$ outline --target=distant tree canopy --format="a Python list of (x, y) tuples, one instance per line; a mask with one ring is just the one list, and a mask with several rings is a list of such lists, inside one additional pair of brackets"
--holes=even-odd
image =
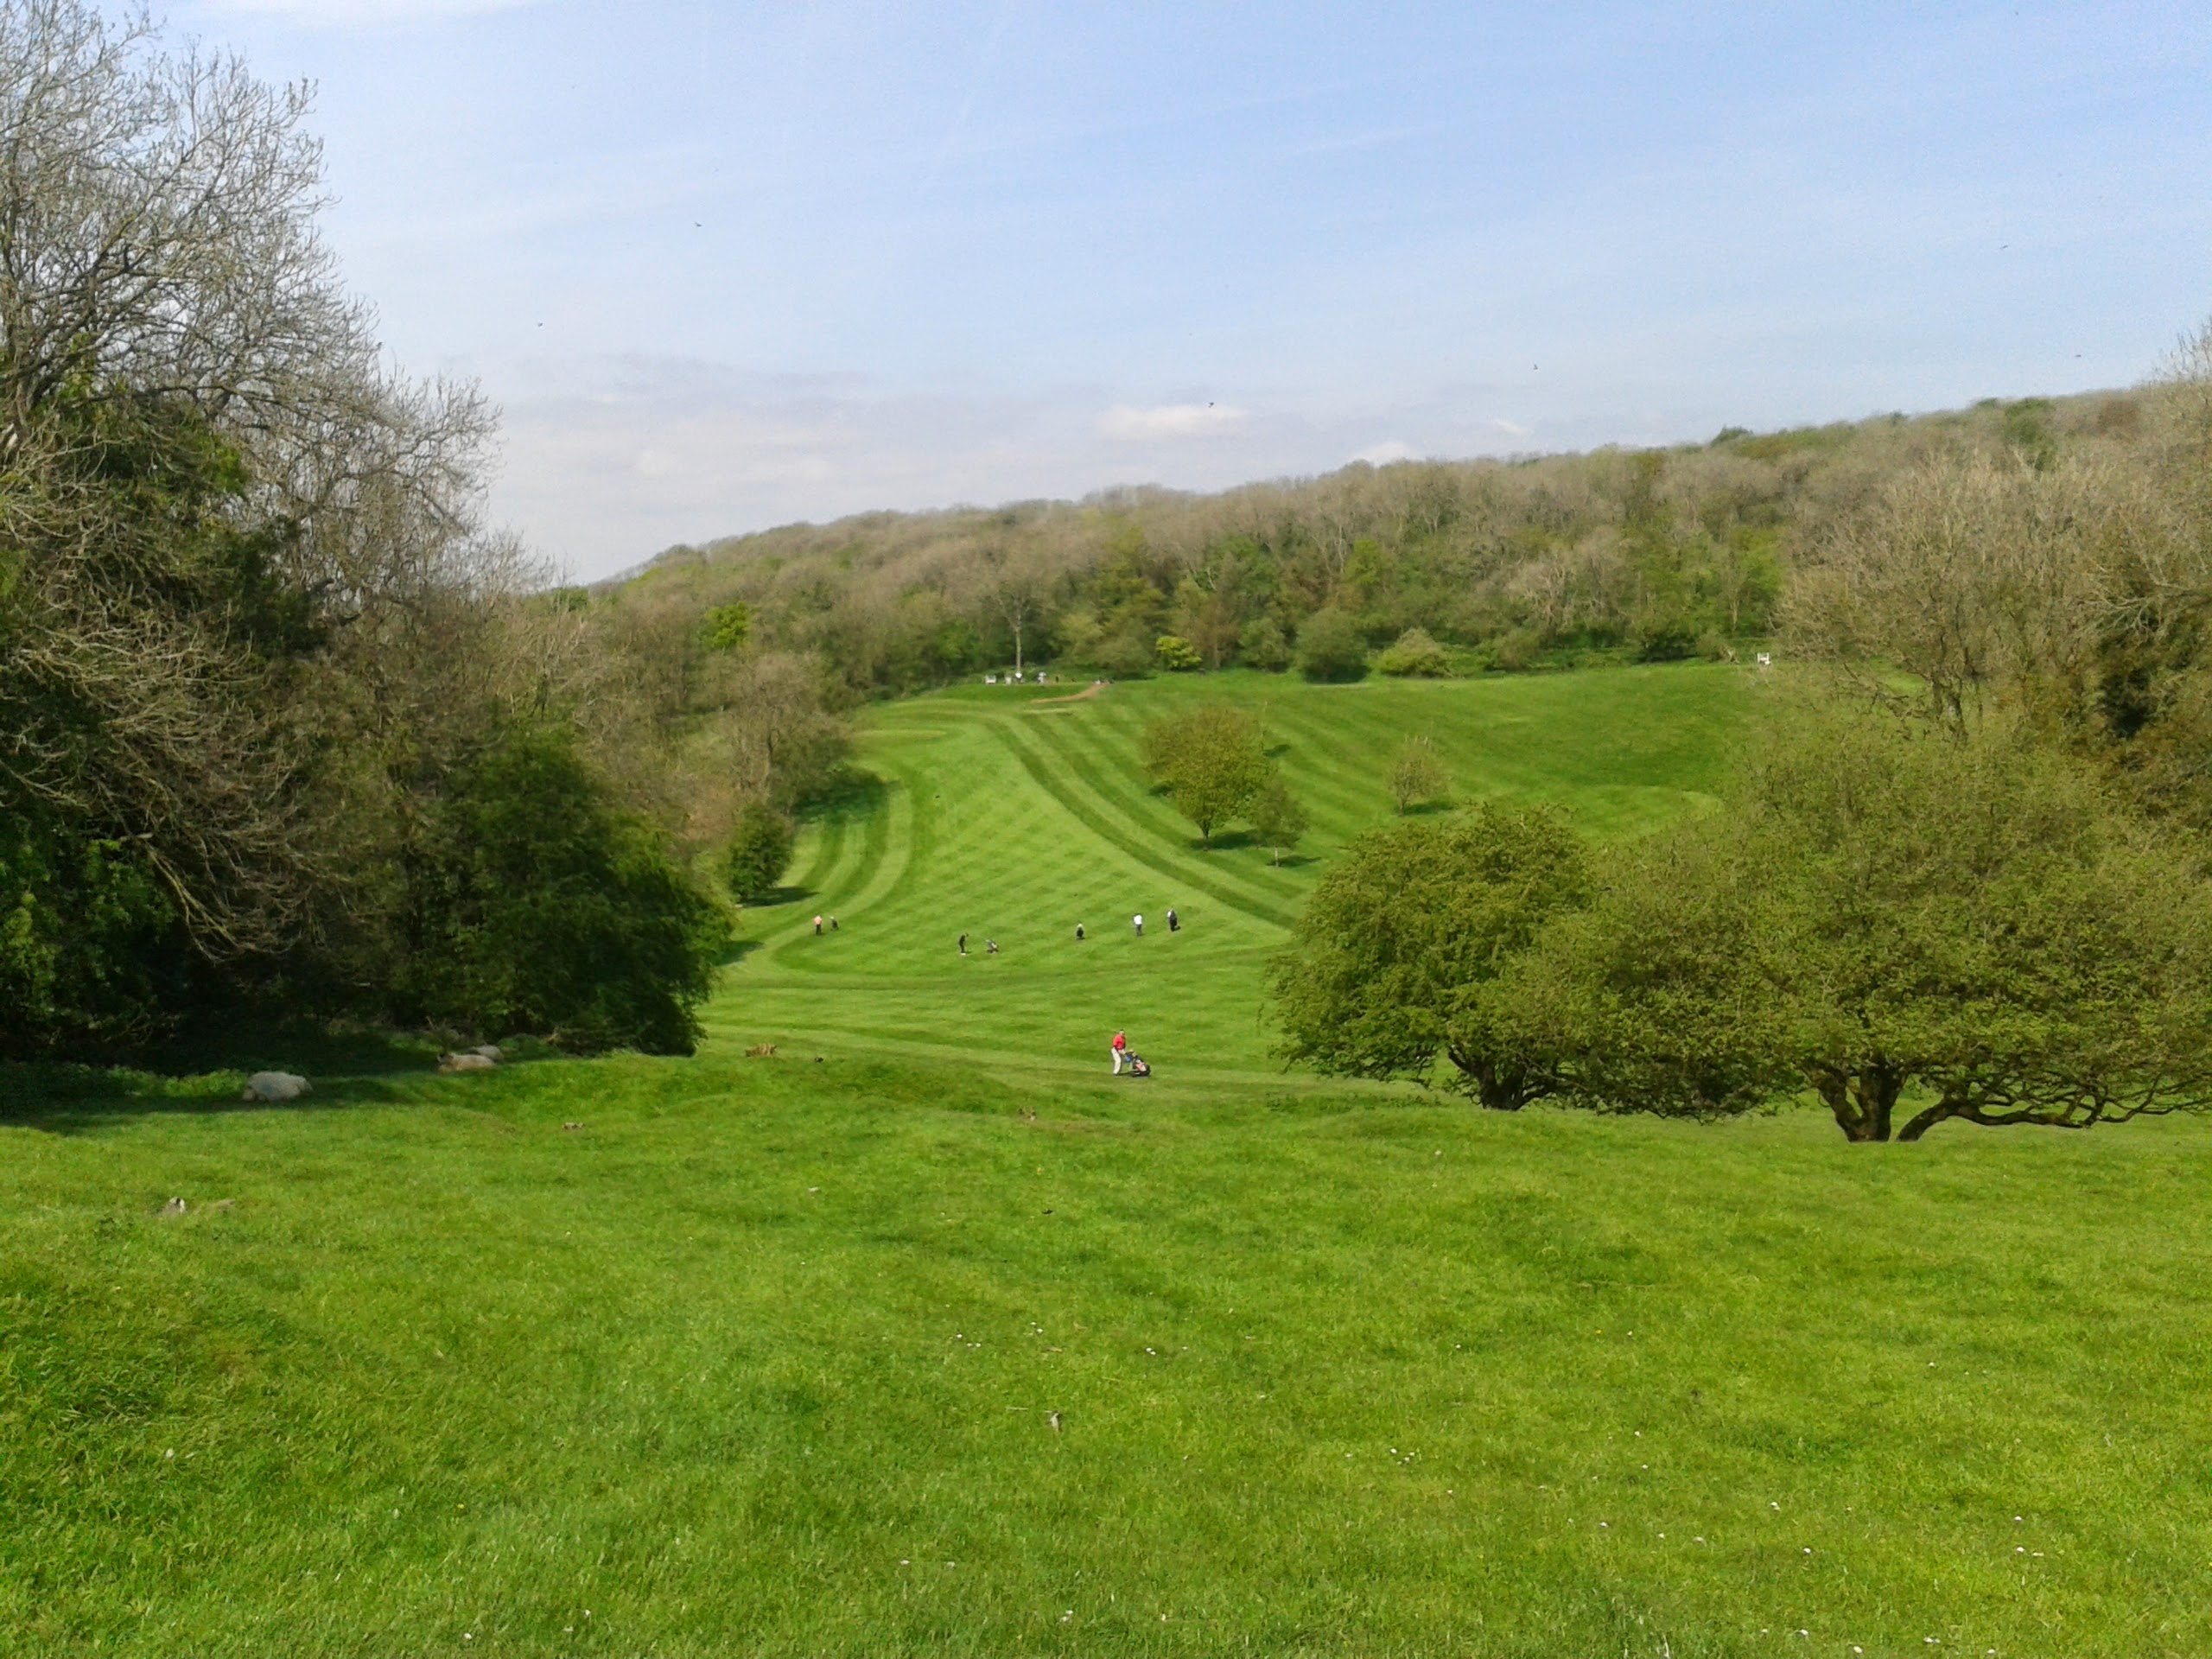
[(705, 614), (708, 644), (714, 650), (728, 652), (742, 649), (751, 639), (753, 618), (752, 607), (741, 601), (709, 607)]
[(877, 513), (671, 550), (608, 598), (623, 609), (676, 608), (693, 627), (709, 608), (740, 601), (753, 607), (755, 647), (811, 655), (843, 698), (899, 695), (1028, 657), (1120, 678), (1158, 671), (1161, 637), (1176, 639), (1206, 670), (1237, 664), (1274, 671), (1326, 655), (1326, 675), (1351, 672), (1352, 644), (1384, 674), (1446, 673), (1459, 661), (1513, 671), (1589, 652), (1651, 661), (1728, 655), (1734, 643), (1772, 633), (1791, 573), (1855, 534), (1887, 486), (1923, 468), (1984, 465), (2058, 477), (2071, 468), (2137, 473), (2164, 443), (2170, 387), (2133, 393), (1991, 404), (1952, 413), (1757, 435), (1732, 427), (1707, 444), (1503, 461), (1361, 463), (1320, 478), (1254, 485), (1206, 497), (1151, 489), (1112, 491), (1077, 503), (1037, 501), (926, 514)]
[(1214, 830), (1242, 815), (1274, 778), (1259, 722), (1243, 709), (1209, 704), (1158, 719), (1146, 728), (1140, 742), (1145, 766), (1156, 782), (1167, 789), (1178, 811), (1194, 824), (1209, 847)]

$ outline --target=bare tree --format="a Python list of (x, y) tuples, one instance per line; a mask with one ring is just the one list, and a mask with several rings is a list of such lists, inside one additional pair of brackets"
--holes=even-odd
[(2013, 461), (1968, 456), (1926, 462), (1892, 480), (1869, 506), (1825, 538), (1791, 588), (1784, 621), (1798, 649), (1837, 665), (1879, 702), (1910, 707), (1956, 730), (1974, 722), (1993, 690), (2033, 679), (2079, 677), (2112, 605), (2115, 556), (2153, 540), (2130, 484), (2097, 464), (2067, 461), (2043, 472)]
[(334, 729), (373, 728), (379, 697), (411, 682), (393, 660), (441, 612), (514, 585), (512, 551), (480, 533), (478, 478), (491, 418), (472, 391), (408, 385), (381, 370), (368, 312), (345, 293), (315, 224), (322, 203), (319, 147), (302, 130), (307, 90), (269, 87), (232, 58), (166, 52), (143, 11), (111, 24), (82, 0), (0, 0), (0, 529), (9, 550), (0, 591), (0, 801), (34, 802), (80, 834), (133, 848), (168, 888), (194, 942), (208, 954), (270, 947), (288, 936), (329, 867), (315, 783), (337, 772)]
[(988, 601), (1011, 633), (1014, 650), (1014, 670), (1018, 676), (1025, 671), (1025, 636), (1048, 608), (1052, 581), (1048, 565), (1036, 547), (1027, 543), (996, 540), (987, 546), (981, 556), (981, 584)]

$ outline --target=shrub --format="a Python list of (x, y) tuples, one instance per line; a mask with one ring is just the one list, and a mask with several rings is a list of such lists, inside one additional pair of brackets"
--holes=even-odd
[(742, 901), (756, 899), (777, 887), (789, 864), (795, 837), (791, 821), (766, 802), (753, 802), (745, 808), (723, 860), (723, 874), (732, 895)]
[(1631, 624), (1631, 638), (1637, 661), (1648, 663), (1677, 661), (1689, 658), (1694, 652), (1700, 631), (1694, 618), (1683, 610), (1668, 605), (1656, 605), (1641, 610)]
[(1491, 667), (1499, 671), (1513, 672), (1526, 671), (1535, 664), (1541, 652), (1541, 642), (1535, 634), (1526, 630), (1515, 630), (1502, 635), (1491, 643), (1489, 651)]
[(1249, 666), (1267, 671), (1281, 671), (1290, 666), (1294, 655), (1280, 626), (1272, 618), (1260, 617), (1246, 624), (1239, 635), (1240, 659)]
[(1379, 654), (1375, 664), (1376, 670), (1386, 676), (1402, 677), (1443, 677), (1450, 674), (1450, 664), (1445, 651), (1426, 631), (1415, 626), (1404, 632), (1393, 645)]
[(1366, 645), (1353, 618), (1345, 612), (1332, 608), (1317, 612), (1300, 626), (1298, 642), (1297, 662), (1300, 674), (1309, 681), (1331, 682), (1357, 680), (1366, 673)]
[(1202, 667), (1202, 660), (1198, 652), (1183, 638), (1165, 633), (1158, 638), (1155, 647), (1155, 657), (1160, 667), (1171, 671), (1188, 671)]

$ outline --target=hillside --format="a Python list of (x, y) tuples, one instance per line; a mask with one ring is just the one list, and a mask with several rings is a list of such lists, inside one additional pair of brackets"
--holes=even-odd
[[(1393, 812), (1383, 774), (1395, 745), (1408, 733), (1432, 735), (1463, 798), (1560, 801), (1587, 834), (1623, 834), (1693, 806), (1717, 784), (1752, 693), (1746, 670), (1683, 666), (1547, 677), (1319, 687), (1251, 672), (1111, 685), (1098, 697), (1065, 700), (1078, 686), (966, 686), (871, 710), (861, 727), (856, 757), (882, 786), (815, 819), (799, 849), (791, 903), (747, 911), (746, 931), (758, 941), (709, 1014), (715, 1031), (733, 1039), (864, 1043), (957, 1056), (1020, 1058), (1066, 1076), (1098, 1065), (1116, 1027), (1163, 1068), (1274, 1072), (1259, 1015), (1261, 962), (1284, 940), (1318, 869), (1342, 842)], [(1199, 701), (1237, 702), (1261, 713), (1286, 776), (1313, 813), (1314, 830), (1282, 867), (1236, 834), (1208, 853), (1151, 788), (1137, 758), (1137, 733), (1159, 713)], [(816, 912), (839, 918), (836, 935), (812, 936)], [(1170, 938), (1164, 915), (1173, 906), (1185, 927)]]
[[(1626, 836), (1700, 805), (1756, 695), (1745, 670), (1684, 665), (1436, 683), (1307, 687), (1256, 674), (1156, 680), (1074, 702), (974, 685), (869, 711), (859, 737), (865, 784), (810, 822), (786, 902), (754, 912), (696, 1058), (531, 1062), (480, 1077), (432, 1076), (427, 1048), (263, 1045), (232, 1058), (310, 1070), (318, 1089), (296, 1108), (238, 1109), (237, 1077), (0, 1070), (0, 1651), (238, 1654), (2194, 1654), (2212, 1643), (2197, 1579), (2211, 1541), (2198, 1203), (2212, 1145), (2194, 1120), (2076, 1136), (1944, 1131), (1917, 1147), (1849, 1147), (1812, 1111), (1718, 1124), (1474, 1110), (1416, 1091), (1286, 1077), (1267, 1058), (1258, 967), (1332, 849), (1389, 812), (1380, 767), (1400, 733), (1433, 733), (1463, 795), (1560, 801), (1595, 836)], [(1196, 850), (1135, 772), (1133, 738), (1152, 711), (1203, 695), (1264, 707), (1284, 767), (1315, 807), (1306, 861), (1274, 868), (1256, 847)], [(1150, 1084), (1109, 1079), (1103, 1044), (1119, 1023), (1160, 1067)]]
[(1023, 658), (1126, 678), (1157, 666), (1160, 635), (1180, 639), (1204, 665), (1281, 666), (1313, 615), (1339, 612), (1376, 648), (1417, 626), (1460, 651), (1463, 669), (1519, 668), (1546, 660), (1720, 658), (1770, 627), (1789, 572), (1897, 480), (1923, 466), (1986, 457), (2035, 467), (2139, 461), (2156, 447), (2155, 390), (1980, 403), (1968, 409), (1756, 433), (1732, 427), (1703, 445), (1483, 460), (1357, 463), (1319, 478), (1268, 480), (1206, 496), (1135, 486), (1074, 501), (1039, 500), (928, 513), (877, 512), (668, 550), (636, 573), (570, 600), (607, 617), (613, 638), (675, 654), (711, 607), (743, 606), (755, 645), (810, 654), (839, 694), (856, 700), (944, 684)]

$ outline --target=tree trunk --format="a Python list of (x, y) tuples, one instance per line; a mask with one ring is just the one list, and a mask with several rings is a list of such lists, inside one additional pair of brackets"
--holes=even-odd
[(1475, 1081), (1478, 1103), (1486, 1110), (1516, 1111), (1548, 1091), (1545, 1079), (1532, 1075), (1527, 1068), (1516, 1065), (1503, 1067), (1492, 1060), (1475, 1058), (1447, 1049), (1447, 1056), (1458, 1070)]
[(1914, 1116), (1896, 1138), (1901, 1142), (1916, 1142), (1937, 1123), (1961, 1114), (1964, 1109), (1962, 1103), (1947, 1096)]
[(1809, 1072), (1810, 1078), (1848, 1141), (1854, 1143), (1878, 1143), (1891, 1141), (1895, 1102), (1902, 1088), (1903, 1077), (1894, 1067), (1874, 1064), (1855, 1072), (1824, 1071)]

